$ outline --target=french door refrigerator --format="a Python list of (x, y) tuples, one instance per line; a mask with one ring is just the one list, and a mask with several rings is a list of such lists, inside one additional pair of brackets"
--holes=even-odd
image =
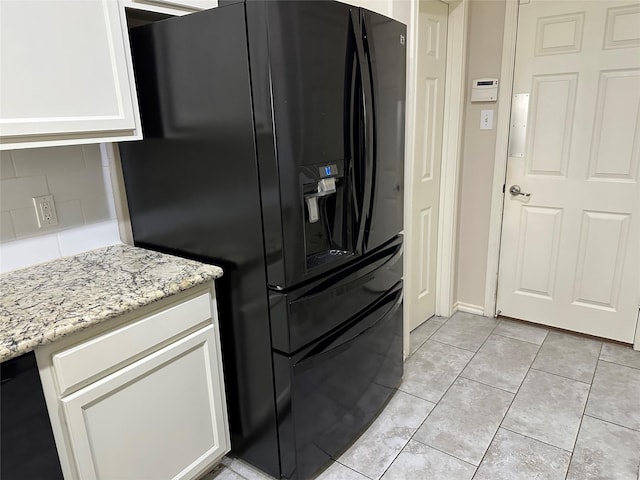
[(307, 479), (342, 452), (371, 423), (398, 386), (402, 375), (402, 258), (405, 71), (405, 26), (386, 17), (334, 1), (244, 1), (131, 29), (130, 36), (145, 140), (119, 144), (135, 245), (222, 265), (225, 274), (217, 283), (226, 389), (233, 453), (276, 478)]

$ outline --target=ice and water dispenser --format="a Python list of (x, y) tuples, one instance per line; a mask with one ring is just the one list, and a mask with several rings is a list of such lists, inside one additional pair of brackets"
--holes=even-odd
[(347, 182), (348, 175), (345, 175), (343, 160), (335, 163), (310, 166), (306, 166), (301, 169), (301, 180), (305, 209), (305, 244), (307, 269), (312, 268), (346, 255), (354, 253), (354, 243), (353, 239), (354, 225), (354, 220), (351, 189)]

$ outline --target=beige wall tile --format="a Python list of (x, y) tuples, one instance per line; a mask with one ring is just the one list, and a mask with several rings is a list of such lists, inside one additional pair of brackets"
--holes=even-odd
[(11, 152), (7, 151), (2, 151), (0, 154), (0, 178), (2, 179), (16, 177), (15, 172), (12, 161)]
[(86, 224), (99, 222), (116, 218), (111, 213), (107, 196), (85, 198), (81, 200), (82, 211), (84, 216), (84, 220)]
[(75, 227), (84, 225), (85, 223), (80, 200), (74, 200), (70, 201), (56, 203), (57, 212), (59, 223), (59, 230), (64, 230)]
[(10, 212), (0, 212), (0, 242), (10, 241), (15, 239), (15, 234), (14, 230), (13, 223)]
[(35, 210), (33, 207), (26, 207), (28, 208), (14, 209), (10, 212), (13, 223), (16, 238), (22, 238), (30, 236), (40, 235), (44, 233), (50, 233), (56, 230), (56, 227), (51, 227), (40, 229), (38, 226)]
[(12, 155), (17, 176), (46, 175), (50, 173), (59, 173), (76, 171), (85, 167), (83, 155), (83, 151), (81, 146), (65, 146), (61, 147), (41, 148), (16, 150), (12, 151)]
[(47, 182), (56, 202), (60, 202), (106, 195), (103, 173), (102, 167), (94, 169), (84, 168), (80, 170), (65, 172), (58, 172), (47, 175)]
[[(103, 160), (100, 149), (100, 145), (83, 145), (82, 148), (83, 155), (86, 168), (99, 168), (103, 166)], [(104, 160), (108, 162), (108, 158)]]
[(50, 194), (45, 176), (29, 176), (27, 177), (19, 177), (0, 180), (0, 210), (5, 211), (29, 207), (33, 205), (32, 201), (32, 197)]

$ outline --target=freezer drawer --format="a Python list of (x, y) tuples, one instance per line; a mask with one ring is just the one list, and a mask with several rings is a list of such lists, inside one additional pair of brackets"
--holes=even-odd
[(378, 414), (400, 383), (402, 374), (402, 281), (398, 283), (377, 302), (330, 334), (293, 356), (274, 353), (275, 382), (278, 399), (278, 419), (282, 478), (301, 480), (308, 478), (331, 458), (335, 458), (356, 439)]
[(270, 291), (269, 296), (273, 348), (284, 353), (293, 353), (331, 330), (378, 300), (402, 278), (402, 257), (403, 253), (402, 236), (398, 236), (379, 249), (347, 267), (321, 277), (314, 282), (289, 292)]

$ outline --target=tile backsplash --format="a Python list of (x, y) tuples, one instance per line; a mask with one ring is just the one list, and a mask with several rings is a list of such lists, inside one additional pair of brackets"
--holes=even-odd
[[(26, 266), (81, 251), (119, 242), (118, 231), (108, 157), (100, 145), (84, 145), (4, 151), (0, 152), (0, 272)], [(45, 195), (53, 195), (59, 224), (53, 227), (39, 228), (31, 198)]]

